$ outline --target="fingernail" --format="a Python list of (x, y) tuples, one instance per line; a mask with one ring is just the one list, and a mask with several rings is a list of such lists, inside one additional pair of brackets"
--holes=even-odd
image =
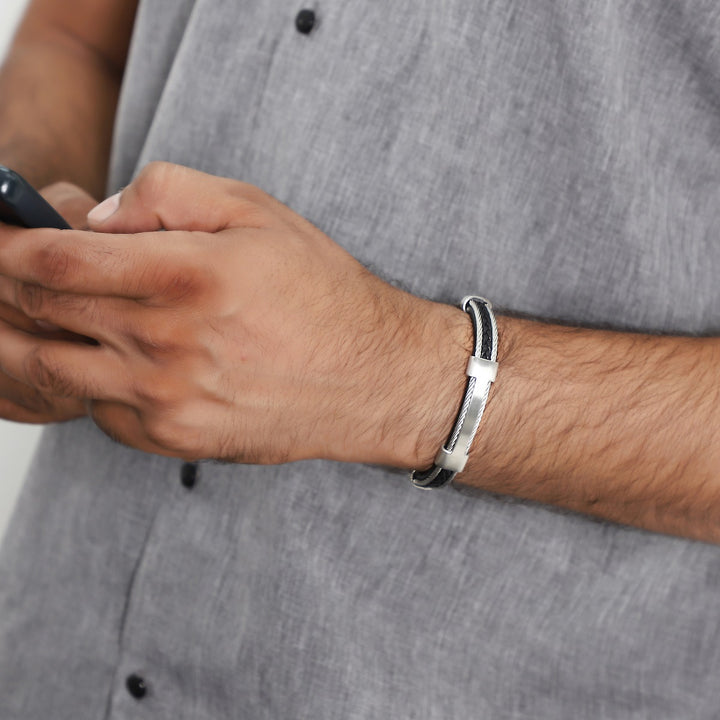
[(116, 193), (105, 200), (88, 213), (87, 219), (94, 223), (101, 223), (107, 220), (118, 210), (120, 203), (120, 193)]
[(61, 329), (60, 327), (52, 323), (40, 320), (35, 320), (35, 324), (41, 329), (47, 331), (56, 331)]

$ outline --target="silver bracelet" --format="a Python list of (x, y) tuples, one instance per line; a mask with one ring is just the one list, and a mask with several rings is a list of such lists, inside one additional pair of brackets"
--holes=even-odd
[(491, 385), (495, 380), (497, 373), (497, 326), (491, 303), (482, 297), (469, 296), (463, 299), (460, 307), (471, 316), (475, 336), (474, 351), (468, 361), (466, 372), (468, 378), (464, 397), (459, 414), (447, 441), (436, 455), (433, 466), (429, 470), (421, 471), (413, 470), (410, 475), (412, 483), (418, 488), (426, 489), (443, 487), (452, 481), (457, 473), (461, 472), (466, 464), (470, 448), (482, 418)]

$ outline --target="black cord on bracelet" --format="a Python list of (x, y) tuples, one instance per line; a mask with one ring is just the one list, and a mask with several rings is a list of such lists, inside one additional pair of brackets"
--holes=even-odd
[[(457, 473), (457, 468), (453, 470), (442, 466), (443, 453), (452, 454), (463, 429), (471, 403), (475, 401), (474, 411), (478, 416), (473, 420), (474, 426), (469, 434), (465, 431), (467, 446), (464, 450), (465, 456), (469, 451), (469, 447), (481, 419), (491, 380), (486, 382), (485, 393), (479, 404), (475, 395), (475, 385), (478, 379), (469, 373), (462, 405), (454, 426), (434, 465), (426, 471), (411, 471), (411, 480), (415, 486), (424, 489), (438, 488), (450, 483)], [(473, 356), (494, 365), (496, 354), (497, 331), (489, 302), (482, 298), (470, 297), (463, 301), (462, 307), (471, 317), (474, 333), (474, 349)]]

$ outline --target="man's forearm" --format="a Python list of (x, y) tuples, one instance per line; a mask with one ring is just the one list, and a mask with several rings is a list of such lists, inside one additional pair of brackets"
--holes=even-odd
[(122, 69), (113, 65), (108, 59), (67, 29), (46, 21), (36, 12), (21, 28), (0, 74), (0, 162), (16, 168), (38, 187), (60, 180), (67, 180), (81, 186), (96, 197), (103, 196), (114, 114), (120, 85)]
[(499, 350), (500, 370), (465, 472), (457, 478), (463, 484), (558, 506), (649, 529), (716, 542), (720, 541), (720, 402), (720, 339), (666, 337), (570, 328), (504, 317), (499, 319), (500, 339)]

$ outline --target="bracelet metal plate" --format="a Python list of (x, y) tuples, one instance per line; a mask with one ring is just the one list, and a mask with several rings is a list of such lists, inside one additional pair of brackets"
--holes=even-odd
[[(481, 297), (469, 296), (462, 299), (461, 308), (471, 316), (475, 335), (474, 352), (469, 359), (466, 368), (466, 374), (469, 378), (466, 393), (456, 423), (448, 441), (437, 453), (432, 467), (425, 472), (414, 471), (410, 473), (411, 480), (416, 487), (426, 489), (441, 487), (451, 482), (456, 474), (465, 469), (471, 445), (483, 415), (490, 388), (497, 375), (498, 365), (496, 361), (497, 351), (497, 329), (490, 302)], [(480, 356), (481, 351), (486, 351), (490, 358)], [(484, 313), (486, 317), (486, 323), (482, 318)]]

